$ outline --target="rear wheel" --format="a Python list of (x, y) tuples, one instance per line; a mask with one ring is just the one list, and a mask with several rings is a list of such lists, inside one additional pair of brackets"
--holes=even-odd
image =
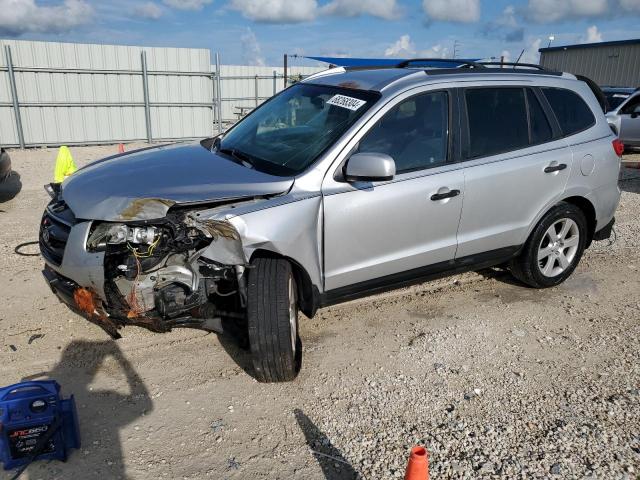
[(562, 202), (549, 211), (536, 227), (527, 241), (521, 254), (511, 262), (510, 267), (514, 276), (525, 283), (535, 288), (546, 288), (560, 284), (569, 277), (576, 267), (583, 253), (587, 238), (587, 223), (583, 212), (574, 205)]
[(249, 340), (256, 380), (263, 382), (281, 382), (294, 380), (300, 370), (302, 353), (302, 347), (298, 332), (297, 288), (291, 265), (287, 260), (278, 258), (257, 258), (252, 263), (253, 268), (249, 269), (247, 312)]

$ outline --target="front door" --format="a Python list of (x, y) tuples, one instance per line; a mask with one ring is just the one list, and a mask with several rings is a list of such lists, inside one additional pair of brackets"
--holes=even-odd
[(630, 144), (636, 146), (640, 145), (640, 95), (636, 95), (629, 100), (626, 104), (621, 107), (620, 112), (620, 116), (621, 120), (620, 125), (620, 131), (619, 136), (622, 141)]
[(457, 245), (456, 236), (462, 205), (464, 182), (462, 170), (450, 161), (449, 135), (451, 95), (444, 90), (411, 96), (391, 107), (370, 129), (360, 141), (355, 151), (383, 153), (390, 155), (396, 162), (396, 175), (392, 180), (383, 182), (335, 183), (332, 178), (323, 188), (324, 206), (324, 248), (325, 290), (329, 291), (343, 287), (356, 287), (364, 282), (383, 282), (385, 278), (431, 265), (448, 262), (454, 259)]

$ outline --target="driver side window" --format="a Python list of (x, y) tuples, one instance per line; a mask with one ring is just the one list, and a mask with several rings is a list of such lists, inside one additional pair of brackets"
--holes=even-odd
[(440, 166), (447, 162), (448, 141), (449, 101), (447, 92), (433, 92), (415, 96), (401, 102), (384, 115), (382, 119), (377, 122), (360, 142), (357, 151), (361, 153), (385, 153), (392, 157), (396, 164), (396, 174)]

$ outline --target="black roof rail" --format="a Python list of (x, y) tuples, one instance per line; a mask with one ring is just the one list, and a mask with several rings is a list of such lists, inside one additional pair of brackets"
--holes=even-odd
[(430, 76), (457, 74), (485, 74), (483, 75), (492, 74), (490, 75), (498, 74), (511, 75), (515, 74), (524, 75), (539, 75), (562, 76), (562, 72), (556, 72), (548, 70), (537, 70), (522, 68), (523, 69), (511, 68), (436, 68), (423, 71)]
[(477, 62), (482, 65), (499, 66), (510, 66), (514, 69), (517, 67), (533, 68), (542, 71), (550, 71), (543, 66), (536, 64), (527, 63), (513, 62), (508, 62), (486, 61)]
[(409, 67), (413, 63), (421, 63), (430, 62), (447, 63), (456, 64), (460, 68), (484, 68), (483, 65), (474, 61), (456, 59), (436, 58), (416, 58), (412, 59), (408, 59), (401, 62), (396, 65), (395, 68), (405, 68)]

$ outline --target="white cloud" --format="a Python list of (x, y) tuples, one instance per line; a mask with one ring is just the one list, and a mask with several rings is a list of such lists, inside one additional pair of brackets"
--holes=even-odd
[(423, 0), (422, 5), (428, 21), (443, 21), (467, 23), (477, 22), (480, 18), (480, 0)]
[(164, 3), (170, 7), (182, 10), (191, 10), (195, 11), (203, 9), (205, 5), (211, 4), (213, 0), (163, 0), (163, 4)]
[(162, 8), (153, 2), (149, 1), (138, 5), (134, 8), (134, 14), (135, 14), (141, 17), (156, 20), (160, 18), (163, 14)]
[(580, 38), (580, 43), (591, 43), (602, 42), (602, 33), (598, 29), (596, 25), (591, 25), (593, 26), (588, 27), (585, 35)]
[(253, 31), (248, 27), (247, 30), (240, 38), (241, 42), (244, 62), (249, 65), (260, 66), (265, 66), (265, 60), (261, 52), (261, 47)]
[(620, 4), (621, 8), (627, 11), (633, 12), (640, 13), (640, 1), (636, 0), (620, 0)]
[(411, 40), (410, 35), (406, 34), (400, 37), (395, 43), (391, 45), (385, 50), (384, 55), (388, 57), (402, 56), (412, 56), (416, 54), (415, 44)]
[(449, 49), (438, 44), (425, 49), (418, 49), (408, 34), (405, 34), (387, 48), (383, 54), (387, 57), (393, 57), (404, 58), (408, 57), (431, 58), (449, 58)]
[(529, 0), (527, 10), (527, 16), (534, 21), (540, 23), (554, 22), (572, 18), (583, 18), (604, 16), (610, 13), (613, 6), (609, 4), (608, 0)]
[(449, 47), (443, 47), (440, 43), (433, 46), (419, 52), (419, 57), (424, 58), (450, 58), (449, 51)]
[(542, 39), (538, 38), (529, 43), (519, 61), (520, 63), (524, 63), (539, 64), (539, 54), (538, 50), (541, 48)]
[(508, 5), (503, 11), (501, 16), (496, 19), (495, 23), (500, 26), (505, 27), (513, 28), (518, 27), (518, 23), (515, 16), (516, 11), (514, 6)]
[(256, 22), (273, 23), (298, 23), (312, 20), (316, 17), (318, 8), (316, 0), (231, 0), (229, 7), (234, 10), (241, 12), (243, 16)]
[(507, 50), (504, 50), (501, 52), (501, 56), (504, 62), (510, 62), (512, 61), (511, 52)]
[(62, 33), (89, 22), (93, 14), (93, 8), (84, 0), (66, 0), (61, 4), (49, 6), (39, 5), (33, 0), (0, 0), (0, 35), (17, 36), (27, 33)]
[(503, 11), (501, 15), (495, 19), (486, 23), (481, 30), (481, 33), (488, 38), (494, 38), (504, 40), (508, 42), (522, 42), (524, 38), (524, 27), (521, 26), (516, 16), (516, 8), (512, 5), (508, 5)]
[(322, 12), (326, 14), (350, 17), (361, 15), (369, 15), (389, 20), (396, 19), (401, 16), (401, 10), (396, 0), (333, 0), (322, 8)]

